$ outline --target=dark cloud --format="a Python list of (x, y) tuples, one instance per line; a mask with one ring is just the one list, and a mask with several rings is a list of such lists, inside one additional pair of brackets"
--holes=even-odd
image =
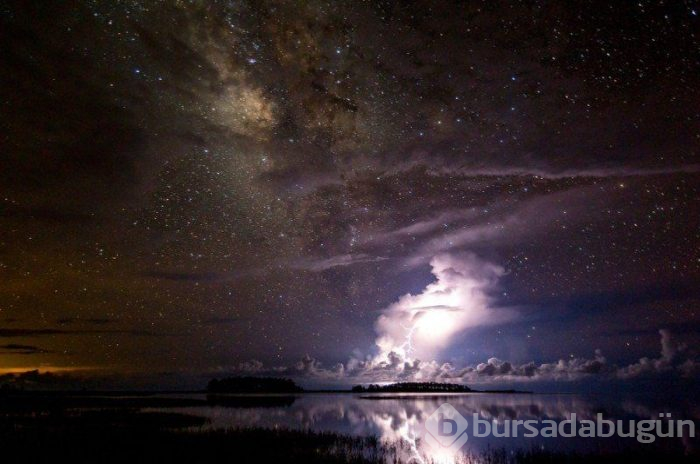
[(68, 333), (73, 333), (70, 331), (66, 331), (58, 329), (0, 329), (0, 337), (8, 338), (19, 337), (25, 337), (42, 336), (63, 334)]
[(47, 353), (47, 351), (40, 348), (36, 346), (31, 345), (15, 344), (7, 344), (3, 345), (0, 345), (0, 353), (9, 354), (34, 355), (33, 354)]
[(78, 317), (71, 317), (67, 318), (61, 318), (56, 320), (56, 323), (60, 325), (69, 325), (77, 323), (80, 323), (94, 325), (105, 325), (114, 322), (114, 319), (104, 318), (86, 318), (86, 319)]
[(654, 359), (643, 357), (639, 361), (619, 370), (616, 374), (623, 379), (627, 379), (645, 376), (649, 377), (658, 376), (679, 376), (690, 378), (697, 378), (700, 373), (700, 361), (695, 353), (688, 349), (686, 345), (682, 344), (678, 344), (674, 341), (671, 333), (667, 330), (659, 331), (661, 338), (661, 357)]
[(178, 335), (176, 334), (150, 331), (148, 330), (134, 330), (112, 329), (54, 329), (51, 328), (47, 329), (0, 329), (0, 338), (24, 338), (54, 336), (79, 335), (121, 334), (148, 337), (170, 337)]

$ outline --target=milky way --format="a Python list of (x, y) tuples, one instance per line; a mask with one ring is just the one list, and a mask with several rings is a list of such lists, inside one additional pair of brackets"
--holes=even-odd
[[(31, 4), (17, 1), (0, 6), (2, 135), (0, 139), (0, 373), (41, 368), (162, 385), (197, 386), (214, 373), (271, 370), (337, 382), (367, 374), (372, 380), (444, 372), (470, 381), (475, 372), (531, 377), (546, 372), (593, 374), (619, 372), (619, 376), (668, 368), (681, 375), (696, 376), (693, 347), (700, 339), (700, 194), (700, 27), (697, 2), (512, 2), (144, 2), (71, 2)], [(675, 355), (658, 357), (659, 329)]]

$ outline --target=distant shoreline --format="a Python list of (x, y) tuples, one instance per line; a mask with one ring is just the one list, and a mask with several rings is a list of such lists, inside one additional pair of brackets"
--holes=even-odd
[(302, 393), (349, 393), (364, 396), (374, 396), (381, 395), (381, 397), (385, 398), (390, 395), (400, 396), (404, 394), (427, 396), (440, 396), (453, 395), (451, 396), (470, 394), (535, 394), (531, 391), (511, 390), (475, 390), (459, 392), (454, 392), (446, 391), (442, 392), (418, 391), (410, 391), (410, 390), (398, 392), (356, 392), (345, 390), (306, 390)]
[(350, 394), (360, 396), (380, 396), (384, 398), (391, 396), (411, 395), (418, 396), (453, 396), (469, 394), (568, 394), (553, 392), (540, 393), (531, 391), (511, 390), (473, 390), (466, 392), (429, 392), (413, 391), (391, 392), (355, 392), (348, 390), (317, 389), (319, 390), (306, 390), (298, 392), (218, 392), (214, 393), (203, 390), (98, 390), (23, 390), (0, 392), (0, 397), (6, 396), (57, 395), (84, 396), (130, 396), (141, 397), (160, 395), (201, 395), (250, 396), (260, 395), (271, 396), (290, 396), (310, 394)]

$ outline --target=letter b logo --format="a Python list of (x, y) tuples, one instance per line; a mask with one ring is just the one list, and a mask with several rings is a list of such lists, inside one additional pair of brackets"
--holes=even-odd
[[(452, 419), (446, 419), (443, 413), (439, 413), (438, 422), (438, 433), (440, 436), (449, 437), (453, 436), (457, 430), (457, 422)], [(447, 426), (449, 426), (449, 430), (446, 430)]]
[(447, 403), (443, 403), (425, 422), (426, 433), (424, 438), (430, 445), (439, 449), (449, 448), (455, 451), (462, 447), (468, 439), (466, 431), (468, 427), (468, 422), (454, 407)]

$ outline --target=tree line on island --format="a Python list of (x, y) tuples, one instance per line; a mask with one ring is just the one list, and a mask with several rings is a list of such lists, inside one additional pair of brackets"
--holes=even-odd
[(355, 393), (405, 393), (409, 392), (418, 393), (441, 393), (445, 392), (450, 393), (465, 393), (474, 391), (467, 386), (458, 384), (431, 382), (404, 382), (384, 385), (371, 384), (367, 386), (357, 385), (352, 387), (351, 391)]
[[(300, 393), (306, 391), (289, 378), (260, 377), (230, 377), (221, 379), (212, 379), (207, 386), (207, 392), (211, 394), (239, 394), (268, 393), (287, 394)], [(467, 385), (432, 382), (401, 382), (385, 385), (371, 384), (366, 386), (360, 385), (354, 385), (350, 391), (354, 393), (461, 393), (474, 392)]]

